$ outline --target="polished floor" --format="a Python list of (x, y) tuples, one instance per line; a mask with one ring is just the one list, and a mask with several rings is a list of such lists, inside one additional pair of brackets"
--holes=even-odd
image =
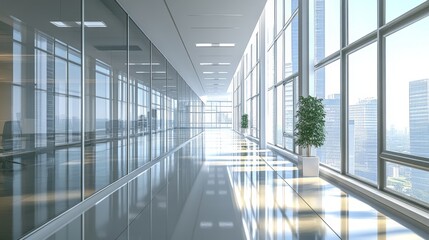
[(176, 240), (207, 239), (373, 239), (429, 239), (428, 229), (417, 229), (390, 217), (320, 178), (301, 178), (296, 165), (266, 150), (260, 150), (257, 145), (242, 138), (237, 134), (229, 130), (223, 131), (207, 131), (169, 157), (159, 162), (130, 182), (100, 202), (69, 224), (52, 235), (49, 239), (151, 239), (155, 240), (172, 239)]

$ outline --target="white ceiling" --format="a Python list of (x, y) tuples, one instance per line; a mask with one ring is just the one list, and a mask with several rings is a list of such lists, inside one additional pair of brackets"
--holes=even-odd
[[(205, 96), (212, 99), (226, 95), (231, 80), (261, 13), (265, 5), (266, 0), (117, 0), (148, 37), (200, 97)], [(235, 43), (235, 47), (196, 47), (195, 43)], [(201, 66), (200, 63), (232, 63), (228, 66)], [(214, 74), (203, 74), (203, 72), (214, 72)]]

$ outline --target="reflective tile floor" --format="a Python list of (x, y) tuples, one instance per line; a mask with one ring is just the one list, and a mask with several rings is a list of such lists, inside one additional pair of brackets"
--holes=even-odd
[(294, 164), (266, 150), (259, 150), (257, 145), (243, 139), (238, 135), (229, 130), (223, 131), (206, 131), (198, 142), (193, 141), (170, 157), (158, 163), (131, 182), (117, 191), (51, 236), (51, 239), (151, 239), (156, 240), (171, 239), (175, 240), (208, 239), (338, 239), (429, 239), (428, 229), (414, 229), (387, 216), (321, 178), (301, 178)]

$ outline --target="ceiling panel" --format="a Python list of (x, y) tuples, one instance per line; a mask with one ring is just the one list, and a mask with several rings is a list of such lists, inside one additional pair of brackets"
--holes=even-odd
[[(230, 82), (265, 4), (266, 0), (220, 0), (216, 1), (200, 0), (119, 0), (119, 2), (135, 22), (139, 26), (198, 95), (211, 97), (225, 95), (229, 86)], [(234, 43), (235, 47), (196, 47), (195, 43)], [(200, 63), (229, 63), (229, 65), (213, 66), (204, 66)], [(207, 71), (211, 74), (203, 74)]]

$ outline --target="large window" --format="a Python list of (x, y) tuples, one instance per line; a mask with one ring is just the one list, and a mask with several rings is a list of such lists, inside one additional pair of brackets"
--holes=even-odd
[[(351, 43), (377, 29), (377, 1), (373, 0), (348, 0), (348, 43)], [(363, 13), (365, 13), (365, 17), (361, 17)]]
[(276, 136), (276, 145), (283, 147), (283, 116), (284, 118), (283, 111), (283, 87), (282, 85), (275, 87), (276, 93)]
[(315, 57), (316, 61), (322, 60), (322, 59), (340, 49), (340, 6), (340, 0), (316, 0), (314, 4), (315, 4), (315, 32), (314, 34), (315, 38), (314, 40), (315, 44)]
[(377, 178), (377, 135), (377, 67), (377, 45), (374, 43), (349, 55), (348, 60), (349, 72), (348, 76), (349, 82), (349, 107), (349, 120), (348, 124), (349, 134), (349, 173), (370, 181), (376, 184)]
[(429, 18), (425, 18), (395, 33), (386, 37), (386, 150), (406, 154), (429, 158), (429, 73), (427, 70), (427, 61), (426, 57), (429, 53), (429, 33), (426, 29), (429, 23)]
[(404, 1), (399, 4), (396, 0), (385, 0), (386, 4), (386, 22), (388, 22), (403, 14), (404, 13), (422, 3), (426, 2), (426, 0), (410, 0)]
[(271, 31), (264, 46), (266, 46), (265, 67), (266, 76), (265, 81), (266, 89), (268, 89), (266, 96), (266, 132), (267, 142), (289, 151), (294, 152), (294, 132), (295, 106), (298, 90), (298, 83), (297, 78), (299, 67), (299, 43), (298, 38), (299, 34), (298, 1), (294, 0), (278, 0), (276, 1), (269, 1), (266, 8), (267, 12), (272, 10), (272, 2), (274, 2), (275, 16), (266, 14), (265, 17), (267, 33), (273, 29), (267, 24), (275, 24), (276, 34), (277, 38), (270, 39)]
[(429, 180), (429, 172), (425, 170), (420, 169), (389, 162), (386, 162), (386, 188), (399, 194), (405, 197), (409, 197), (423, 204), (429, 203), (429, 187), (427, 183)]
[(292, 80), (284, 85), (284, 101), (283, 105), (284, 107), (284, 146), (287, 150), (293, 151), (294, 149), (294, 130), (295, 108), (295, 103), (294, 98), (295, 94), (294, 87), (294, 80)]
[[(419, 0), (406, 1), (400, 4), (393, 0), (350, 0), (346, 1), (334, 0), (313, 0), (308, 3), (309, 9), (298, 9), (308, 5), (303, 2), (289, 0), (273, 0), (267, 2), (264, 15), (265, 31), (265, 75), (266, 99), (265, 112), (260, 112), (266, 116), (266, 138), (268, 143), (295, 153), (293, 137), (296, 95), (307, 95), (307, 85), (309, 94), (323, 99), (326, 113), (326, 140), (323, 146), (316, 150), (322, 164), (342, 174), (393, 194), (400, 195), (408, 200), (427, 205), (427, 197), (421, 193), (427, 190), (420, 182), (425, 181), (429, 170), (426, 163), (429, 157), (429, 76), (426, 57), (429, 53), (429, 34), (427, 30), (429, 23), (427, 1)], [(264, 89), (254, 91), (254, 75), (248, 77), (253, 66), (249, 66), (247, 51), (243, 56), (235, 78), (237, 82), (234, 100), (236, 119), (240, 117), (243, 111), (257, 111), (258, 103), (251, 98)], [(306, 34), (301, 35), (305, 39), (298, 39), (301, 25), (307, 27), (306, 20), (300, 25), (301, 10), (305, 12), (309, 10), (309, 46), (306, 46)], [(301, 61), (307, 59), (308, 52), (309, 70), (305, 67), (300, 68)], [(255, 122), (254, 118), (259, 116), (251, 114), (251, 125)], [(306, 55), (300, 56), (300, 52)]]
[(230, 101), (207, 101), (204, 108), (204, 127), (207, 128), (231, 128), (232, 126), (232, 102)]
[(340, 137), (341, 130), (339, 127), (341, 124), (341, 113), (340, 109), (341, 99), (340, 87), (341, 83), (340, 78), (340, 62), (338, 60), (315, 71), (314, 90), (314, 95), (319, 98), (322, 98), (325, 109), (326, 116), (325, 119), (325, 125), (326, 137), (324, 145), (316, 150), (321, 163), (340, 171), (341, 165), (341, 146), (340, 142), (341, 136)]
[[(417, 157), (425, 159), (429, 158), (429, 75), (425, 58), (423, 57), (429, 54), (429, 34), (425, 29), (429, 22), (429, 18), (427, 17), (385, 37), (386, 38), (386, 97), (386, 120), (385, 131), (386, 137), (385, 150), (401, 156), (407, 156), (413, 159)], [(416, 201), (425, 204), (429, 204), (428, 188), (426, 183), (429, 175), (427, 167), (419, 169), (412, 166), (407, 166), (408, 161), (404, 161), (404, 164), (386, 163), (386, 187), (391, 190), (403, 196), (410, 197)]]

